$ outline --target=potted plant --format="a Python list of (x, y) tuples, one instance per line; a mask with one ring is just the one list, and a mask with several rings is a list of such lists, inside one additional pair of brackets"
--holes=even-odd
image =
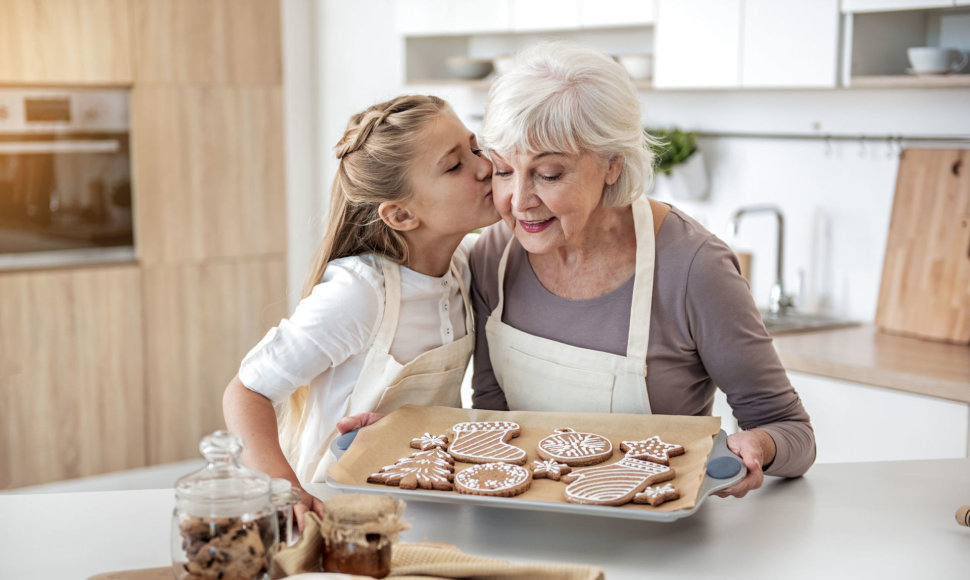
[(658, 197), (669, 197), (674, 199), (701, 200), (708, 199), (709, 185), (702, 153), (697, 146), (695, 133), (684, 131), (677, 127), (648, 129), (646, 131), (651, 138), (650, 147), (655, 156), (656, 178), (654, 192)]

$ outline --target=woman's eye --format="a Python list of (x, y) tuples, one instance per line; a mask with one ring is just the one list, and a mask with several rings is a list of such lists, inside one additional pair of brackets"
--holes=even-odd
[(561, 176), (561, 174), (548, 175), (540, 174), (539, 173), (538, 177), (543, 180), (548, 181), (554, 181), (558, 180)]
[(511, 170), (501, 170), (496, 168), (494, 169), (493, 170), (493, 176), (497, 176), (502, 177), (507, 176), (511, 174)]

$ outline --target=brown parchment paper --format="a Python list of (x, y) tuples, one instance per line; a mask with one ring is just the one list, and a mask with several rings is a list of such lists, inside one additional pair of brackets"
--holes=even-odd
[[(351, 446), (329, 470), (328, 475), (338, 484), (370, 487), (391, 491), (393, 487), (365, 482), (369, 475), (418, 450), (410, 447), (410, 440), (427, 432), (433, 435), (445, 434), (454, 424), (465, 421), (514, 421), (520, 425), (522, 434), (508, 442), (525, 450), (528, 456), (527, 467), (537, 458), (536, 450), (538, 442), (559, 428), (570, 427), (577, 431), (595, 433), (610, 439), (614, 447), (614, 456), (598, 466), (618, 462), (624, 456), (619, 447), (623, 440), (637, 440), (659, 435), (663, 441), (683, 445), (686, 452), (669, 460), (677, 476), (669, 482), (681, 492), (681, 498), (656, 507), (630, 503), (614, 509), (654, 510), (666, 512), (692, 508), (696, 505), (713, 441), (720, 428), (720, 419), (713, 417), (628, 414), (600, 414), (515, 411), (494, 411), (408, 405), (400, 408), (371, 426), (361, 429)], [(534, 479), (529, 491), (506, 500), (526, 500), (566, 503), (563, 498), (564, 482), (544, 479)], [(414, 490), (436, 495), (461, 495), (454, 491)], [(455, 461), (455, 473), (472, 465)]]

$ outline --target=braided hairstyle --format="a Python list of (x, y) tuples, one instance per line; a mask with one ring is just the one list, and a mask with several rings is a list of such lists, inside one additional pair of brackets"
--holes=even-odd
[[(334, 148), (339, 164), (331, 191), (330, 207), (325, 233), (304, 284), (303, 297), (309, 296), (322, 277), (329, 262), (343, 257), (373, 253), (403, 264), (408, 262), (408, 247), (402, 235), (383, 222), (378, 213), (379, 205), (386, 201), (401, 202), (411, 198), (410, 177), (411, 166), (424, 133), (430, 123), (450, 107), (445, 101), (435, 96), (405, 95), (374, 105), (350, 118), (344, 135)], [(300, 437), (306, 419), (305, 409), (309, 392), (308, 386), (301, 386), (278, 410), (280, 441), (289, 459), (296, 460)]]

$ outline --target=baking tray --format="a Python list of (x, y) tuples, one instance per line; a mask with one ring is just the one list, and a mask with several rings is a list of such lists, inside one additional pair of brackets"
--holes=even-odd
[[(328, 473), (324, 481), (330, 486), (344, 492), (370, 493), (384, 495), (388, 494), (405, 499), (518, 509), (662, 522), (670, 522), (693, 515), (701, 506), (707, 497), (738, 482), (746, 475), (747, 471), (742, 462), (727, 448), (725, 431), (720, 430), (716, 436), (707, 461), (705, 473), (695, 505), (691, 508), (665, 512), (643, 509), (623, 509), (619, 506), (604, 506), (532, 500), (515, 497), (496, 497), (417, 489), (405, 490), (395, 486), (346, 484), (335, 481)], [(356, 434), (355, 430), (333, 441), (330, 448), (338, 459), (352, 443)]]

